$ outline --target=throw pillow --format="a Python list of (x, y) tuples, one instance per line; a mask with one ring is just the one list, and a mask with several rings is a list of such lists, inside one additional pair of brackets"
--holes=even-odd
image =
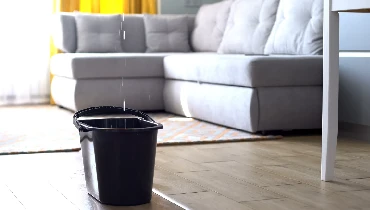
[(198, 12), (196, 16), (195, 23), (195, 27), (192, 33), (191, 43), (194, 51), (201, 52), (217, 52), (218, 49), (225, 31), (227, 21), (229, 16), (230, 8), (231, 4), (233, 0), (226, 0), (221, 2), (210, 4), (206, 4), (201, 7)]
[(103, 14), (76, 13), (75, 20), (76, 18), (77, 44), (77, 53), (101, 53), (122, 52), (121, 42), (122, 40), (120, 30), (122, 19), (122, 15), (118, 14), (113, 15)]
[(222, 41), (218, 50), (219, 53), (240, 54), (263, 54), (267, 40), (270, 34), (276, 18), (277, 9), (279, 4), (279, 0), (235, 0), (232, 4), (225, 32)]
[(146, 38), (147, 52), (189, 52), (190, 50), (189, 42), (188, 23), (187, 17), (185, 16), (174, 15), (174, 16), (166, 15), (168, 16), (148, 15), (144, 15), (144, 21), (146, 34)]

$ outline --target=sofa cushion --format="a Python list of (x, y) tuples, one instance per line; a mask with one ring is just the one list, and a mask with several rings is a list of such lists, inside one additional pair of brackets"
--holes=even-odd
[(58, 76), (55, 76), (52, 81), (51, 86), (51, 93), (56, 104), (57, 104), (74, 111), (78, 111), (84, 109), (95, 106), (123, 106), (123, 100), (125, 100), (126, 106), (138, 110), (164, 110), (163, 99), (163, 87), (164, 83), (163, 78), (132, 78), (126, 79), (122, 82), (122, 78), (92, 79), (81, 79), (77, 80)]
[[(125, 19), (122, 23), (123, 30), (125, 31), (125, 38), (122, 43), (122, 47), (124, 52), (134, 52), (132, 53), (141, 52), (146, 52), (147, 49), (146, 44), (145, 26), (144, 21), (144, 15), (140, 14), (125, 14), (123, 18)], [(188, 24), (189, 36), (189, 38), (194, 28), (195, 15), (186, 15)], [(172, 15), (175, 16), (177, 15)]]
[(232, 4), (225, 32), (220, 46), (218, 50), (219, 53), (246, 54), (263, 54), (266, 43), (275, 21), (279, 0), (235, 0)]
[[(259, 110), (258, 103), (258, 95), (256, 89), (239, 87), (208, 84), (199, 84), (192, 82), (173, 80), (165, 80), (163, 95), (165, 110), (172, 113), (183, 115), (214, 123), (251, 132), (257, 131), (258, 127)], [(201, 128), (194, 127), (194, 129), (199, 129)]]
[(149, 77), (163, 77), (163, 58), (171, 54), (153, 53), (77, 53), (66, 53), (64, 54), (58, 54), (52, 57), (50, 65), (51, 71), (54, 75), (77, 79), (100, 78), (116, 78), (122, 77), (126, 78)]
[[(75, 16), (79, 12), (62, 12), (53, 14), (51, 28), (52, 26), (52, 36), (54, 44), (57, 48), (63, 51), (63, 52), (72, 53), (76, 52), (77, 46), (76, 21)], [(135, 53), (140, 52), (145, 52), (147, 48), (145, 43), (146, 41), (144, 21), (144, 15), (140, 14), (126, 14), (121, 17), (125, 20), (121, 22), (122, 24), (122, 29), (125, 33), (125, 40), (122, 41), (122, 52), (131, 52)], [(188, 24), (189, 39), (191, 36), (191, 34), (194, 28), (195, 15), (186, 15)]]
[(189, 39), (188, 20), (187, 16), (168, 16), (148, 15), (144, 15), (144, 21), (146, 34), (146, 38), (147, 52), (190, 52)]
[(65, 12), (61, 12), (59, 13), (55, 13), (52, 17), (52, 22), (51, 26), (52, 30), (52, 37), (54, 45), (59, 49), (64, 52), (73, 53), (75, 52), (77, 47), (76, 26), (75, 18), (74, 13)]
[(193, 81), (204, 83), (222, 84), (227, 85), (250, 87), (292, 86), (317, 85), (322, 85), (323, 80), (322, 75), (323, 69), (322, 56), (252, 56), (238, 55), (206, 54), (183, 54), (181, 55), (171, 55), (164, 58), (164, 70), (165, 78), (169, 79)]
[(141, 52), (145, 52), (146, 50), (145, 35), (145, 28), (144, 24), (143, 15), (133, 14), (124, 14), (123, 17), (124, 21), (122, 21), (122, 30), (123, 30), (125, 34), (124, 38), (125, 38), (122, 42), (122, 47), (124, 52), (130, 52), (134, 53)]
[(118, 52), (122, 52), (121, 41), (122, 40), (120, 32), (121, 25), (122, 19), (122, 15), (95, 14), (81, 13), (77, 13), (75, 17), (76, 21), (77, 37), (77, 53), (99, 53)]
[(228, 18), (232, 1), (233, 0), (226, 0), (221, 2), (210, 4), (206, 4), (201, 7), (198, 12), (196, 17), (194, 30), (192, 34), (192, 46), (194, 51), (203, 52), (217, 52), (223, 36)]
[(267, 43), (265, 50), (265, 54), (322, 54), (323, 46), (323, 0), (302, 0), (298, 1), (294, 0), (280, 0), (280, 3), (277, 15), (277, 19)]

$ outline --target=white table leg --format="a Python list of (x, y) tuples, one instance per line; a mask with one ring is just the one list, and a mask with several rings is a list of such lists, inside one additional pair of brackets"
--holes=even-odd
[(322, 151), (321, 174), (321, 180), (326, 181), (332, 181), (334, 178), (334, 171), (338, 129), (338, 102), (339, 80), (339, 16), (338, 12), (331, 12), (332, 4), (332, 0), (324, 0), (324, 26), (323, 65), (323, 105), (322, 128)]

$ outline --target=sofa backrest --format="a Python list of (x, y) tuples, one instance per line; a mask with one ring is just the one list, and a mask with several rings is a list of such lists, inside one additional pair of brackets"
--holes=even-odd
[[(54, 45), (59, 49), (64, 52), (71, 53), (75, 53), (77, 48), (77, 34), (75, 16), (76, 13), (70, 12), (63, 12), (54, 14), (53, 19), (52, 29), (52, 34)], [(125, 52), (135, 53), (146, 52), (146, 42), (144, 20), (144, 15), (131, 14), (129, 15), (124, 15), (124, 20), (122, 23), (123, 30), (125, 31), (125, 40), (122, 41), (122, 51)], [(187, 15), (188, 20), (189, 34), (189, 43), (191, 43), (190, 38), (194, 27), (195, 15)]]
[(299, 55), (322, 54), (323, 46), (323, 0), (234, 0), (231, 7), (228, 19), (221, 43), (218, 49), (218, 53), (237, 54), (280, 54)]
[[(300, 55), (322, 54), (323, 46), (323, 0), (224, 0), (226, 1), (208, 5), (202, 6), (197, 15), (196, 28), (193, 34), (195, 22), (195, 15), (187, 15), (188, 19), (189, 35), (189, 43), (193, 50), (201, 52), (206, 51), (231, 54), (277, 54)], [(77, 37), (75, 17), (75, 13), (59, 13), (54, 16), (53, 33), (53, 39), (56, 47), (63, 51), (72, 53), (76, 52), (77, 44)], [(123, 52), (146, 52), (146, 38), (144, 20), (144, 15), (124, 15), (123, 30), (125, 31), (126, 39), (122, 41)], [(215, 13), (209, 18), (204, 18), (213, 11)], [(222, 34), (219, 30), (223, 30)]]
[(61, 12), (63, 13), (58, 13), (54, 15), (53, 14), (51, 28), (52, 26), (52, 37), (55, 47), (64, 52), (73, 53), (76, 51), (77, 47), (76, 26), (75, 18), (74, 13), (73, 13)]
[(279, 6), (275, 23), (266, 45), (264, 53), (267, 54), (294, 54), (298, 55), (317, 54), (322, 54), (323, 48), (323, 0), (280, 0)]
[(191, 44), (195, 52), (216, 52), (218, 49), (223, 37), (229, 15), (231, 6), (234, 0), (224, 0), (216, 3), (208, 4), (201, 6), (196, 16), (194, 29), (191, 38), (192, 43)]
[(244, 54), (263, 54), (265, 45), (275, 22), (277, 10), (279, 4), (279, 0), (234, 0), (231, 6), (229, 16), (223, 38), (218, 51), (219, 53)]

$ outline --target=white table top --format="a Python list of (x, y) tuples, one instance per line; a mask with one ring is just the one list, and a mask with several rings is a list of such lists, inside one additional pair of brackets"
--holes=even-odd
[(332, 11), (354, 11), (359, 10), (370, 9), (370, 0), (332, 0)]

